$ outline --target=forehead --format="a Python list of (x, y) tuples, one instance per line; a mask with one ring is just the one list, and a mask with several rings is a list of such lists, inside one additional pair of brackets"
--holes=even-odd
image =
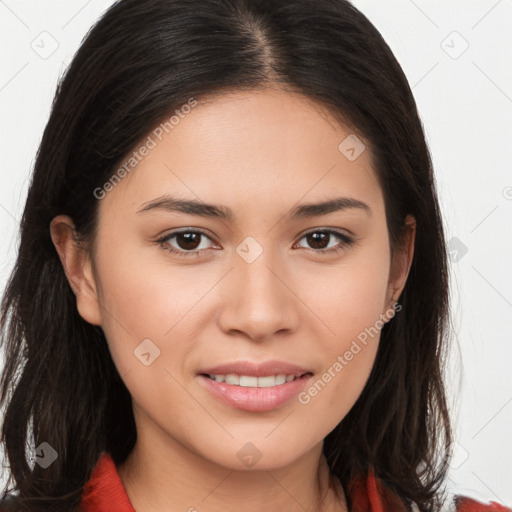
[(287, 202), (333, 195), (335, 191), (355, 195), (373, 195), (376, 201), (380, 192), (372, 161), (371, 150), (366, 140), (347, 126), (338, 122), (324, 106), (300, 94), (281, 90), (266, 89), (253, 91), (234, 91), (197, 101), (193, 107), (172, 113), (150, 132), (134, 150), (138, 154), (137, 159), (102, 203), (121, 201), (133, 211), (143, 203), (165, 193), (218, 202), (243, 205), (260, 209), (278, 200)]

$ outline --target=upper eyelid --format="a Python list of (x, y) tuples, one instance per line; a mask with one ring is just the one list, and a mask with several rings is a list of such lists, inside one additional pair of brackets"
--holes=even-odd
[(167, 234), (159, 237), (158, 236), (159, 240), (167, 240), (173, 238), (173, 237), (182, 233), (198, 233), (205, 236), (206, 237), (213, 241), (216, 241), (214, 237), (207, 232), (199, 228), (183, 228), (179, 229), (178, 227), (178, 229)]
[(307, 230), (297, 235), (301, 238), (309, 234), (317, 232), (328, 232), (339, 235), (354, 239), (357, 238), (353, 233), (345, 229), (326, 226), (327, 227), (312, 228)]

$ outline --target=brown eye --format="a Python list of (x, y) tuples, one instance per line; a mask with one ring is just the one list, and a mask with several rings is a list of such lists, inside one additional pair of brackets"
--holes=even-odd
[[(345, 247), (353, 244), (354, 240), (346, 235), (342, 233), (332, 230), (315, 230), (317, 231), (312, 231), (304, 235), (300, 240), (306, 240), (309, 247), (304, 248), (320, 253), (327, 253), (327, 254), (341, 250)], [(330, 242), (334, 240), (334, 245)], [(336, 239), (338, 239), (338, 243), (336, 244)]]
[(203, 235), (199, 233), (191, 232), (185, 232), (174, 235), (176, 242), (180, 249), (186, 250), (188, 251), (197, 249), (200, 244), (201, 238)]
[(207, 241), (212, 241), (204, 232), (196, 230), (189, 230), (191, 229), (172, 233), (161, 238), (157, 242), (164, 250), (180, 256), (199, 256), (202, 251), (209, 248)]
[(316, 249), (324, 249), (328, 246), (331, 236), (329, 233), (323, 232), (316, 232), (306, 235), (307, 241), (311, 248)]

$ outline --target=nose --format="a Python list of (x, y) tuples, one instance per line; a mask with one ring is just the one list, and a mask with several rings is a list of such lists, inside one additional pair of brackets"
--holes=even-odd
[(285, 262), (273, 257), (270, 250), (264, 250), (258, 258), (250, 263), (236, 254), (234, 260), (234, 267), (225, 281), (222, 293), (222, 304), (218, 322), (221, 329), (228, 334), (241, 333), (252, 340), (259, 341), (270, 338), (275, 335), (295, 332), (299, 323), (301, 302), (298, 298), (289, 272), (285, 268)]

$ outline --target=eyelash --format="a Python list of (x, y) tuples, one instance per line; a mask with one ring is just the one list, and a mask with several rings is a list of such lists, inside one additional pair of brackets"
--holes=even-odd
[[(305, 249), (307, 250), (323, 256), (337, 253), (354, 244), (355, 240), (352, 238), (338, 231), (329, 229), (317, 229), (306, 233), (301, 237), (299, 241), (311, 234), (317, 233), (328, 234), (336, 236), (341, 242), (338, 246), (328, 249)], [(189, 233), (199, 234), (211, 239), (206, 233), (201, 230), (195, 229), (189, 229), (187, 230), (177, 231), (160, 238), (156, 241), (161, 247), (163, 249), (178, 256), (189, 257), (199, 256), (202, 251), (191, 251), (177, 250), (171, 246), (167, 245), (168, 241), (180, 234)]]

